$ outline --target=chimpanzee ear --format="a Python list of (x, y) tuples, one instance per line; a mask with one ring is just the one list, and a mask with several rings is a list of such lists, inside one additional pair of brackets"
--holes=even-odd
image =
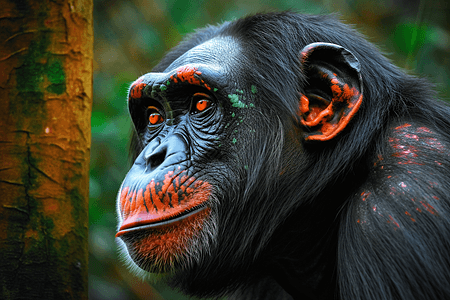
[(301, 53), (301, 60), (303, 69), (307, 78), (307, 82), (304, 91), (300, 98), (300, 108), (299, 112), (301, 119), (301, 124), (305, 126), (309, 129), (304, 140), (313, 141), (326, 141), (333, 138), (346, 127), (359, 108), (363, 99), (362, 92), (362, 79), (360, 73), (360, 64), (356, 57), (348, 50), (338, 45), (327, 43), (313, 43), (306, 46)]

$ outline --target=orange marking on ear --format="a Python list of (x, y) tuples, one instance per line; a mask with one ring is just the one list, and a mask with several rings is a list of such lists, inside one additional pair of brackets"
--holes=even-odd
[[(347, 99), (350, 99), (358, 95), (359, 95), (359, 91), (355, 88), (352, 88), (348, 90), (348, 91), (344, 89), (344, 94), (349, 97), (351, 97)], [(351, 101), (347, 101), (348, 107), (348, 109), (353, 109), (355, 107), (355, 103)]]
[(349, 105), (353, 102), (349, 100), (353, 99), (359, 92), (354, 88), (350, 88), (348, 84), (344, 84), (343, 89), (343, 91), (342, 98), (347, 99), (348, 99), (348, 103)]
[(300, 100), (300, 112), (304, 114), (308, 112), (309, 112), (309, 100), (305, 95), (301, 95)]
[(306, 119), (306, 122), (311, 122), (315, 120), (320, 113), (321, 113), (322, 109), (321, 109), (318, 107), (312, 107), (310, 112)]
[[(329, 135), (314, 135), (308, 136), (304, 139), (309, 140), (326, 141), (331, 139), (333, 138), (347, 126), (354, 115), (355, 115), (359, 108), (362, 102), (363, 96), (364, 95), (360, 94), (358, 99), (352, 103), (354, 103), (353, 109), (348, 113), (349, 114), (343, 116), (337, 126), (338, 127), (335, 127), (334, 131), (329, 133)], [(303, 124), (309, 126), (313, 126), (315, 125)], [(330, 110), (331, 111), (327, 112), (328, 114), (332, 111)]]
[(333, 96), (333, 100), (336, 101), (342, 101), (342, 90), (340, 86), (336, 84), (332, 85), (331, 85), (330, 89), (331, 89)]
[(336, 131), (337, 125), (337, 124), (326, 123), (322, 125), (321, 131), (324, 135), (328, 135), (331, 134), (335, 129)]
[[(327, 118), (333, 114), (332, 106), (331, 103), (328, 107), (321, 111), (319, 108), (312, 109), (312, 111), (308, 117), (308, 120), (304, 121), (305, 120), (301, 120), (303, 125), (313, 127), (311, 126), (316, 126), (321, 122), (323, 122)], [(317, 111), (320, 111), (316, 116)]]
[(305, 51), (301, 53), (301, 62), (304, 63), (306, 62), (304, 61), (306, 61), (308, 57), (308, 53), (309, 49), (305, 49)]
[(333, 85), (339, 85), (339, 81), (336, 77), (336, 75), (337, 74), (333, 74), (335, 77), (336, 78), (333, 78), (330, 80)]

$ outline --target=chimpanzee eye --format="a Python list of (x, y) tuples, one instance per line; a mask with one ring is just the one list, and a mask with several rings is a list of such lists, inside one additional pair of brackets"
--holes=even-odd
[(164, 118), (162, 114), (160, 113), (159, 109), (153, 106), (149, 106), (147, 110), (148, 110), (148, 115), (149, 125), (157, 125), (163, 122), (164, 120)]
[(204, 93), (195, 93), (192, 98), (192, 103), (193, 107), (192, 109), (192, 113), (199, 113), (205, 111), (210, 107), (214, 104), (213, 103), (210, 96)]

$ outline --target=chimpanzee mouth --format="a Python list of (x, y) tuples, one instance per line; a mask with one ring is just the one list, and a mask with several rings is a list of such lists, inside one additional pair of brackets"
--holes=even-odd
[(119, 237), (125, 234), (129, 233), (143, 230), (148, 229), (158, 229), (175, 224), (183, 220), (196, 214), (201, 212), (208, 207), (205, 205), (200, 205), (195, 207), (194, 207), (185, 211), (181, 213), (159, 221), (153, 222), (153, 220), (143, 220), (140, 222), (136, 223), (130, 227), (130, 224), (121, 227), (117, 233), (115, 237)]

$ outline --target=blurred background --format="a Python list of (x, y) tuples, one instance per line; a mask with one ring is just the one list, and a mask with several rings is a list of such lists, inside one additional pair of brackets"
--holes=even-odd
[(200, 1), (188, 0), (94, 0), (94, 99), (92, 119), (92, 140), (90, 182), (90, 237), (89, 296), (90, 300), (105, 299), (188, 299), (161, 284), (150, 285), (131, 275), (119, 260), (114, 236), (116, 231), (115, 200), (116, 194), (129, 166), (127, 157), (129, 136), (131, 125), (126, 106), (127, 92), (129, 85), (140, 76), (149, 72), (169, 49), (177, 44), (185, 34), (208, 24), (215, 24), (241, 17), (252, 13), (284, 10), (288, 9), (311, 14), (338, 13), (345, 23), (352, 24), (372, 42), (378, 45), (395, 64), (413, 73), (426, 77), (435, 84), (440, 95), (445, 100), (450, 101), (450, 1), (446, 0), (296, 0), (267, 1), (249, 0), (245, 1), (221, 0)]

